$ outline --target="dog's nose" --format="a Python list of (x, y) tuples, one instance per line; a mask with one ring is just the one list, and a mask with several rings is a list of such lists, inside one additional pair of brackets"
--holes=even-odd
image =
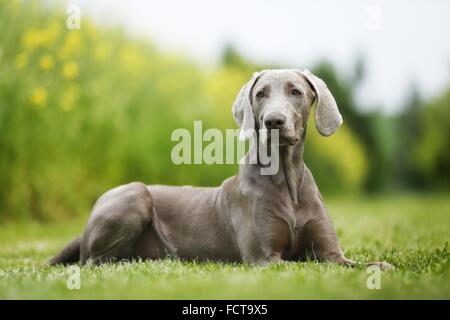
[(264, 122), (265, 125), (267, 129), (281, 129), (284, 125), (286, 121), (286, 117), (283, 115), (279, 113), (271, 113), (265, 117)]

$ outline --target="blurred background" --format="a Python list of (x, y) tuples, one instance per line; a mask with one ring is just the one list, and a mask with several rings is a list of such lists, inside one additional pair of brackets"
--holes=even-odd
[[(12, 1), (0, 0), (0, 178), (0, 221), (56, 221), (87, 214), (97, 197), (109, 188), (135, 180), (149, 183), (202, 185), (215, 186), (237, 172), (237, 165), (173, 165), (170, 152), (176, 143), (169, 140), (175, 128), (193, 129), (193, 120), (203, 120), (203, 128), (236, 128), (231, 112), (231, 105), (239, 89), (256, 70), (267, 68), (307, 68), (323, 79), (331, 90), (343, 115), (344, 124), (333, 137), (325, 138), (318, 135), (313, 125), (309, 125), (305, 157), (325, 197), (382, 195), (395, 192), (448, 193), (450, 187), (450, 42), (445, 39), (450, 27), (450, 1), (347, 1), (343, 2), (314, 1), (229, 1), (218, 3), (210, 1)], [(76, 4), (81, 11), (81, 29), (67, 29), (68, 4)]]

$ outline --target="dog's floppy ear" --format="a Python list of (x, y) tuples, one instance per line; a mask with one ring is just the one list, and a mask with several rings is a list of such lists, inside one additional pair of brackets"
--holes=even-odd
[(241, 89), (234, 102), (232, 110), (234, 118), (240, 129), (239, 139), (244, 140), (248, 139), (253, 133), (255, 129), (255, 122), (252, 104), (251, 103), (251, 96), (252, 90), (256, 82), (259, 77), (260, 73), (255, 72), (251, 78)]
[(304, 70), (303, 73), (307, 80), (314, 90), (316, 94), (316, 104), (315, 119), (316, 127), (320, 134), (324, 136), (329, 136), (333, 134), (342, 123), (343, 121), (342, 117), (339, 111), (335, 100), (330, 91), (327, 87), (323, 80), (319, 78), (313, 74), (308, 70)]

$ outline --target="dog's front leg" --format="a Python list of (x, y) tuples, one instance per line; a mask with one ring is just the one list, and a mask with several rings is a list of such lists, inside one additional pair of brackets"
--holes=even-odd
[(306, 251), (307, 255), (316, 260), (327, 261), (349, 266), (356, 264), (357, 263), (345, 257), (341, 248), (331, 220), (327, 215), (322, 215), (318, 216), (315, 212), (316, 216), (305, 224), (302, 231), (301, 241), (301, 245)]
[(246, 263), (257, 265), (264, 265), (282, 262), (282, 252), (288, 240), (280, 236), (279, 232), (277, 237), (273, 237), (278, 233), (273, 230), (271, 232), (265, 228), (261, 228), (257, 225), (248, 229), (242, 228), (237, 238), (242, 261)]
[(263, 211), (263, 214), (260, 214), (260, 219), (257, 219), (256, 224), (256, 230), (262, 253), (262, 260), (264, 264), (273, 263), (279, 263), (284, 261), (283, 258), (284, 253), (290, 250), (290, 246), (293, 242), (295, 235), (290, 231), (294, 228), (290, 226), (288, 221), (282, 218), (277, 214), (272, 211)]
[[(341, 248), (332, 222), (327, 213), (326, 212), (309, 221), (305, 224), (301, 240), (308, 253), (314, 257), (315, 259), (327, 261), (347, 266), (353, 266), (357, 265), (357, 262), (346, 258)], [(364, 265), (370, 266), (375, 265), (384, 270), (393, 269), (395, 268), (387, 262), (369, 262)]]

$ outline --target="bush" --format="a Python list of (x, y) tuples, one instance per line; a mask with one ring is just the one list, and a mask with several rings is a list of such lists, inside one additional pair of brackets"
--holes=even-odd
[(437, 189), (450, 189), (450, 91), (449, 88), (446, 92), (434, 99), (421, 110), (421, 117), (422, 129), (419, 137), (412, 151), (412, 161), (421, 178), (423, 185)]
[[(162, 54), (149, 42), (127, 37), (122, 30), (99, 28), (83, 17), (82, 29), (69, 31), (65, 26), (65, 17), (35, 2), (26, 3), (1, 1), (0, 6), (0, 27), (3, 32), (0, 56), (0, 219), (34, 219), (43, 221), (60, 219), (87, 213), (98, 196), (109, 188), (134, 180), (150, 183), (208, 185), (218, 185), (223, 179), (237, 172), (237, 165), (174, 165), (170, 158), (171, 150), (175, 143), (170, 141), (172, 131), (177, 128), (192, 128), (194, 120), (204, 120), (204, 129), (211, 127), (222, 129), (235, 127), (231, 112), (231, 105), (239, 89), (252, 74), (250, 68), (228, 65), (205, 71), (182, 56)], [(335, 189), (353, 190), (358, 187), (365, 174), (363, 151), (349, 129), (344, 126), (334, 138), (320, 140), (311, 132), (307, 148), (308, 162), (320, 184), (330, 193)]]

